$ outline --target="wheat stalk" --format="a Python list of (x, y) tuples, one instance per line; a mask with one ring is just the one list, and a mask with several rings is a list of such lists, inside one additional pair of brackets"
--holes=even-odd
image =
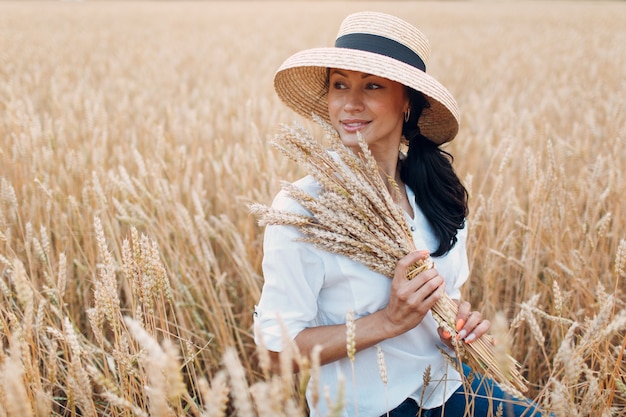
[[(346, 256), (388, 277), (393, 277), (398, 260), (416, 249), (402, 208), (397, 205), (385, 186), (379, 169), (365, 142), (359, 136), (360, 154), (354, 153), (342, 144), (335, 131), (323, 121), (317, 120), (323, 127), (335, 153), (330, 153), (304, 129), (296, 125), (284, 127), (273, 143), (281, 152), (304, 168), (322, 187), (319, 196), (313, 197), (295, 186), (286, 184), (282, 187), (291, 197), (309, 211), (310, 215), (295, 214), (258, 204), (251, 205), (251, 209), (259, 218), (259, 225), (293, 225), (303, 233), (302, 241), (309, 242), (321, 249)], [(519, 371), (520, 364), (509, 355), (507, 364), (503, 364), (495, 358), (493, 338), (489, 335), (484, 335), (470, 344), (456, 343), (459, 354), (467, 353), (485, 374), (495, 380), (506, 391), (520, 398), (527, 389), (525, 380)], [(440, 326), (451, 334), (455, 340), (456, 331), (455, 323), (459, 305), (444, 292), (432, 309), (433, 316)], [(431, 258), (410, 267), (407, 278), (411, 279), (424, 270), (434, 266)]]

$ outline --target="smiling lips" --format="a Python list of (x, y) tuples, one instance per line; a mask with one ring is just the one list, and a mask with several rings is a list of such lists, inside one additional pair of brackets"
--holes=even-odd
[(347, 119), (341, 121), (341, 124), (344, 130), (349, 133), (354, 133), (362, 129), (367, 126), (370, 122), (366, 120), (356, 119)]

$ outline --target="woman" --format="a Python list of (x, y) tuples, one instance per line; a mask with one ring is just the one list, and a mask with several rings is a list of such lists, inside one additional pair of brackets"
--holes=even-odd
[[(398, 262), (393, 279), (388, 279), (345, 257), (321, 250), (298, 240), (301, 235), (297, 228), (286, 226), (268, 226), (265, 233), (263, 269), (265, 281), (261, 298), (255, 310), (255, 338), (272, 352), (281, 352), (285, 335), (295, 343), (301, 353), (310, 354), (316, 345), (321, 346), (321, 388), (328, 387), (333, 398), (344, 391), (344, 416), (415, 416), (421, 411), (423, 415), (462, 415), (470, 407), (478, 417), (493, 414), (505, 395), (493, 383), (475, 377), (472, 389), (464, 390), (461, 375), (446, 362), (439, 349), (444, 349), (453, 356), (451, 336), (439, 328), (429, 312), (444, 289), (453, 299), (460, 300), (460, 288), (468, 276), (465, 218), (467, 213), (467, 192), (452, 168), (450, 156), (438, 146), (455, 138), (459, 124), (458, 110), (453, 97), (439, 82), (425, 73), (429, 50), (428, 42), (418, 30), (403, 20), (381, 13), (363, 12), (348, 16), (342, 24), (334, 47), (302, 51), (286, 60), (275, 75), (275, 88), (280, 98), (295, 111), (307, 117), (317, 115), (332, 125), (345, 145), (359, 153), (357, 131), (362, 135), (382, 171), (389, 191), (393, 189), (388, 178), (393, 178), (401, 191), (398, 203), (405, 211), (417, 247), (424, 249), (410, 254)], [(490, 324), (465, 301), (460, 301), (456, 326), (459, 340), (469, 344), (488, 331)], [(346, 315), (349, 310), (355, 313), (355, 346), (354, 369), (346, 350)], [(424, 271), (411, 280), (406, 279), (408, 266), (431, 255), (437, 268)], [(299, 213), (306, 211), (282, 191), (274, 200), (272, 207)], [(503, 404), (505, 414), (510, 409), (517, 415), (532, 415), (532, 404), (507, 399)], [(320, 186), (309, 176), (295, 183), (298, 187), (316, 197)], [(327, 415), (325, 400), (311, 403), (316, 396), (308, 392), (311, 415)], [(383, 353), (387, 374), (387, 387), (379, 375), (378, 352)], [(407, 143), (409, 148), (405, 156), (399, 149)]]

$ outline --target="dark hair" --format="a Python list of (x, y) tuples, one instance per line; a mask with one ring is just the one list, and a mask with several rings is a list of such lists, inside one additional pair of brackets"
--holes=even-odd
[(439, 241), (439, 246), (432, 256), (440, 256), (446, 254), (457, 242), (457, 230), (463, 228), (468, 211), (468, 193), (452, 167), (453, 156), (431, 141), (421, 133), (417, 123), (424, 109), (430, 106), (426, 99), (420, 92), (407, 88), (410, 102), (410, 115), (409, 120), (403, 124), (403, 134), (409, 144), (406, 158), (401, 163), (400, 179), (415, 192), (415, 201), (426, 217)]

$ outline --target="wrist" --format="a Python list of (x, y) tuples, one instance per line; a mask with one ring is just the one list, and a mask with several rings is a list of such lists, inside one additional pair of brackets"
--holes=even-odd
[(384, 309), (377, 312), (379, 316), (380, 324), (376, 327), (381, 330), (381, 336), (383, 340), (392, 338), (403, 334), (407, 330), (394, 323), (394, 321), (390, 318), (385, 309)]

